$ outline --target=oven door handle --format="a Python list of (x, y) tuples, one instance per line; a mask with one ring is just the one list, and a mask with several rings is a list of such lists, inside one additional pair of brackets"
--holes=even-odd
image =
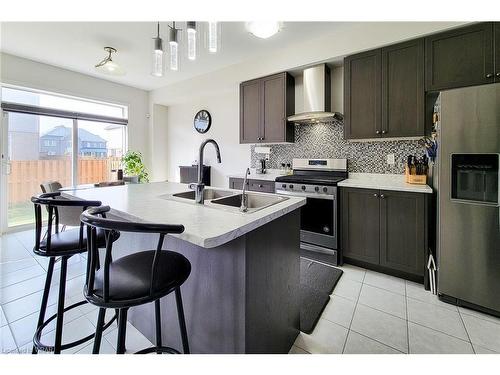
[(318, 199), (331, 200), (335, 200), (335, 195), (329, 195), (315, 194), (299, 192), (293, 192), (282, 190), (276, 190), (276, 194), (283, 195), (294, 196), (301, 197)]

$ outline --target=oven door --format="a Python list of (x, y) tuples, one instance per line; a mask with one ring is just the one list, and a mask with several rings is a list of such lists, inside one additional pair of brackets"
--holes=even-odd
[(337, 249), (337, 208), (336, 195), (330, 195), (319, 197), (307, 197), (307, 201), (306, 205), (302, 207), (301, 214), (301, 241), (307, 243), (334, 250)]

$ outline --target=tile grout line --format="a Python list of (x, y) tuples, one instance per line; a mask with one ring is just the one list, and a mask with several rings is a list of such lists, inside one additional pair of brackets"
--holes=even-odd
[(16, 350), (19, 354), (19, 346), (17, 340), (11, 327), (9, 323), (7, 324), (7, 328), (8, 328), (12, 338), (16, 347)]
[(342, 354), (344, 354), (346, 346), (350, 331), (351, 331), (352, 322), (354, 318), (358, 304), (361, 292), (362, 289), (364, 284), (364, 280), (366, 276), (366, 270), (365, 270), (362, 281), (361, 282), (361, 287), (358, 294), (353, 312), (353, 314), (350, 321), (347, 333), (342, 349)]
[[(43, 292), (43, 287), (42, 289), (26, 294), (14, 299), (4, 303), (0, 303), (1, 306), (4, 306), (8, 304), (19, 300), (25, 297), (27, 297), (37, 293)], [(6, 288), (16, 285), (20, 283), (29, 281), (35, 278), (42, 276), (44, 274), (42, 274), (26, 280), (21, 281), (21, 282), (10, 285), (5, 287)], [(57, 287), (59, 284), (59, 278), (54, 278), (54, 275), (52, 280), (57, 279), (53, 285), (51, 282), (51, 288), (53, 287)], [(66, 283), (71, 280), (75, 279), (84, 275), (85, 274), (80, 274), (82, 275), (77, 275), (66, 279)], [(0, 288), (0, 290), (2, 289), (4, 288)], [(53, 271), (56, 272), (56, 270)], [(45, 279), (44, 282), (45, 284)], [(71, 297), (73, 296), (68, 296)]]
[[(475, 318), (480, 320), (498, 325), (500, 325), (500, 321), (497, 322), (491, 319), (488, 319), (484, 317), (465, 312), (461, 312), (460, 309), (457, 309), (460, 315), (465, 315), (469, 317)], [(493, 315), (490, 316), (494, 318), (500, 319), (500, 317), (497, 317)], [(479, 311), (477, 311), (480, 313), (483, 313)], [(471, 310), (474, 311), (476, 310)]]
[[(378, 340), (374, 338), (370, 337), (365, 334), (359, 332), (355, 330), (351, 329), (350, 331), (354, 332), (359, 335), (369, 339), (378, 343), (382, 345), (390, 348), (394, 350), (395, 350), (401, 354), (408, 354), (401, 351), (401, 350), (394, 347)], [(365, 354), (367, 354), (366, 352)]]
[(434, 331), (449, 337), (462, 341), (466, 343), (468, 342), (470, 342), (464, 339), (450, 334), (424, 325), (423, 324), (411, 321), (409, 321), (409, 323), (411, 322), (412, 324), (417, 325), (424, 328)]
[(474, 354), (476, 354), (476, 352), (474, 348), (474, 346), (471, 340), (469, 333), (467, 329), (467, 327), (464, 321), (461, 313), (459, 309), (458, 308), (458, 313), (461, 321), (463, 325), (465, 331), (469, 340), (469, 342), (472, 348)]
[(405, 279), (405, 300), (406, 314), (406, 318), (407, 336), (407, 344), (408, 354), (410, 354), (410, 349), (409, 330), (409, 326), (408, 307), (408, 300), (407, 287), (407, 283)]

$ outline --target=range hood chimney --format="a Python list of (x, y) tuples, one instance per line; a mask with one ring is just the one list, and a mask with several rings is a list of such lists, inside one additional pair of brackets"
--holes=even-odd
[(339, 121), (343, 121), (343, 114), (336, 112), (331, 112), (331, 85), (330, 70), (325, 63), (305, 69), (303, 72), (303, 113), (287, 117), (288, 121), (300, 124), (311, 124), (323, 122)]

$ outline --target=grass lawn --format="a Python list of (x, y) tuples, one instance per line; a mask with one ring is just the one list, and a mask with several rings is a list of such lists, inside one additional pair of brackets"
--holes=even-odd
[(26, 224), (30, 224), (34, 223), (34, 211), (33, 204), (30, 201), (26, 202), (13, 204), (9, 204), (8, 213), (8, 227)]

